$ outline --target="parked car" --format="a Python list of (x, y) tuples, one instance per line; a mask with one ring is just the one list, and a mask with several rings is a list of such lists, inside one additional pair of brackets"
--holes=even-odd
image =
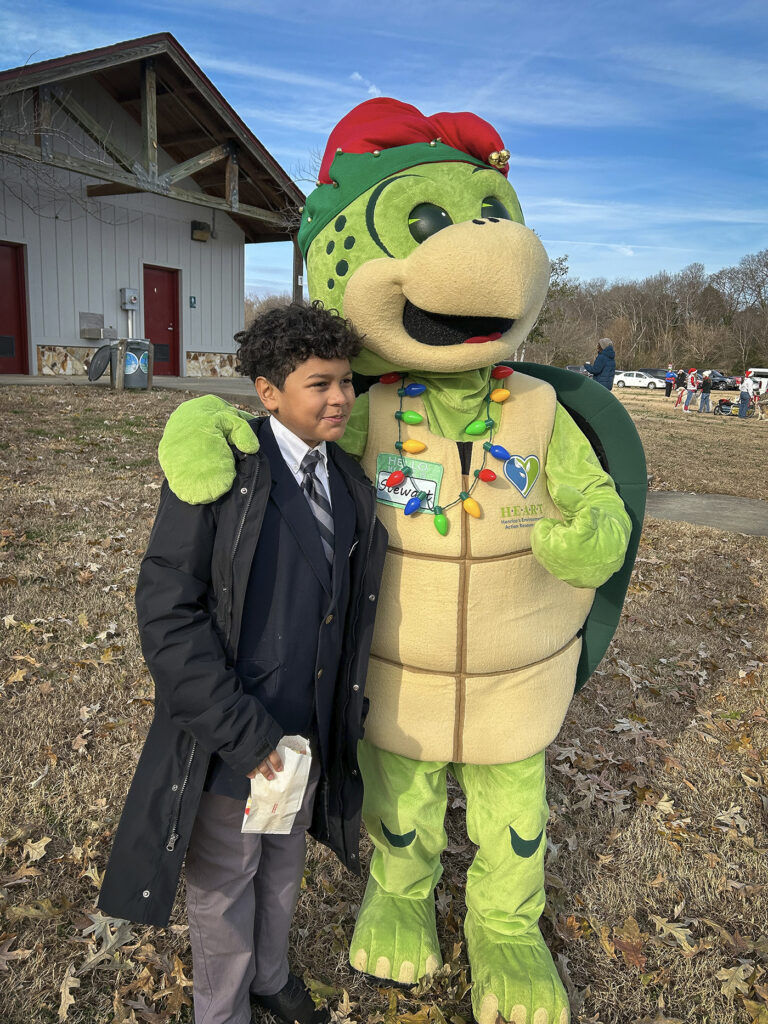
[(658, 378), (643, 371), (620, 371), (615, 374), (614, 383), (614, 387), (642, 387), (649, 390), (653, 390), (661, 386), (661, 382)]
[(640, 368), (639, 372), (644, 373), (664, 381), (666, 376), (667, 368)]
[(738, 385), (735, 378), (724, 374), (716, 370), (709, 371), (712, 383), (712, 390), (738, 390)]
[(568, 365), (564, 368), (566, 369), (583, 375), (590, 376), (588, 372), (583, 365)]

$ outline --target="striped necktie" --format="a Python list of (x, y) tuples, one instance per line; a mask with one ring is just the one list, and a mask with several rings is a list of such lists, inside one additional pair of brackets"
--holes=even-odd
[(328, 564), (332, 566), (334, 554), (334, 526), (331, 505), (322, 484), (317, 477), (317, 467), (322, 455), (317, 449), (311, 449), (304, 457), (300, 465), (300, 469), (303, 474), (302, 488), (316, 520)]

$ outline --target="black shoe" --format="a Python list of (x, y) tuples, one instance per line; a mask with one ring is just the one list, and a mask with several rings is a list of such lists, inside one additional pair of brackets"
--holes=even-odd
[(327, 1024), (330, 1020), (330, 1012), (325, 1008), (316, 1009), (310, 994), (302, 980), (290, 972), (288, 980), (280, 991), (272, 995), (264, 995), (252, 994), (253, 1001), (259, 1006), (267, 1010), (285, 1024)]

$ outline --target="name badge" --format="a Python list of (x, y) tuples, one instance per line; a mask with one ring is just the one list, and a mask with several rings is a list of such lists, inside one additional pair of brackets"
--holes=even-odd
[(405, 456), (405, 462), (411, 472), (402, 483), (391, 487), (386, 487), (386, 481), (391, 473), (402, 468), (402, 460), (398, 454), (380, 453), (377, 457), (375, 482), (377, 502), (399, 508), (404, 508), (410, 498), (416, 496), (419, 491), (425, 492), (426, 496), (422, 503), (422, 511), (434, 511), (435, 504), (439, 504), (439, 494), (443, 473), (443, 465)]

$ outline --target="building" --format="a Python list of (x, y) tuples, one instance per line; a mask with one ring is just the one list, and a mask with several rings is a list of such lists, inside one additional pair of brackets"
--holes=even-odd
[(154, 344), (154, 374), (185, 375), (233, 373), (234, 333), (243, 326), (244, 244), (294, 240), (293, 295), (301, 296), (301, 260), (294, 242), (304, 196), (173, 37), (165, 32), (0, 73), (0, 373), (83, 373), (95, 348), (114, 337), (148, 337)]

